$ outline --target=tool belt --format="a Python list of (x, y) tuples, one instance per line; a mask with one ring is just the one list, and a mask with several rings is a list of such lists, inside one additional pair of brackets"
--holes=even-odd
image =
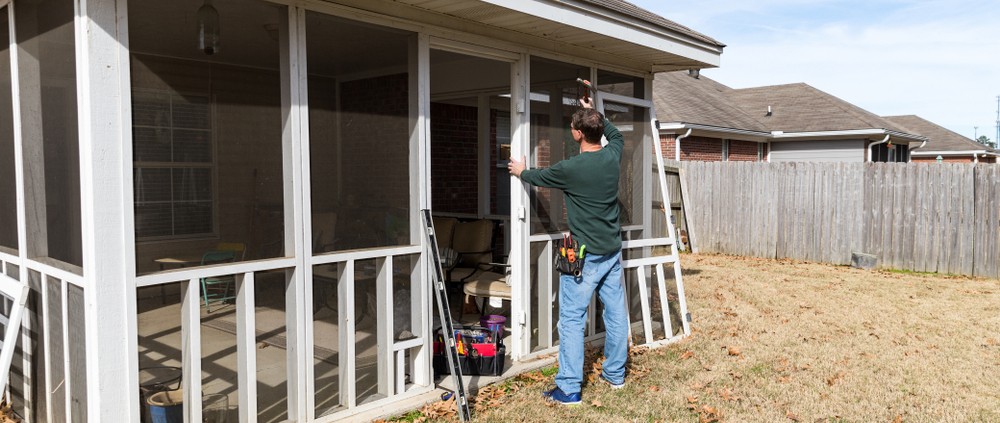
[(584, 263), (586, 245), (579, 245), (573, 238), (571, 232), (563, 235), (562, 243), (555, 255), (555, 269), (561, 273), (577, 277), (581, 276)]

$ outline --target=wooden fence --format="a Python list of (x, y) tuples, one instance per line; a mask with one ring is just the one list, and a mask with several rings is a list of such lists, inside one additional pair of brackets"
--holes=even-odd
[(695, 251), (773, 258), (790, 258), (848, 265), (853, 251), (877, 255), (879, 267), (1000, 278), (1000, 211), (1000, 167), (993, 164), (791, 163), (668, 162), (683, 172), (686, 191), (675, 197), (677, 174), (667, 173), (673, 202), (683, 198), (685, 223)]

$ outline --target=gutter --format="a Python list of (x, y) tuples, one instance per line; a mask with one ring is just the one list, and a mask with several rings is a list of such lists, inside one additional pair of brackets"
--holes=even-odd
[[(892, 130), (880, 129), (859, 129), (857, 130), (821, 131), (801, 132), (794, 132), (774, 131), (770, 134), (775, 141), (781, 141), (782, 139), (795, 138), (828, 137), (845, 137), (883, 135), (917, 141), (928, 141), (927, 137), (910, 134)], [(900, 142), (904, 144), (909, 142)]]
[(1000, 153), (983, 150), (954, 150), (950, 151), (925, 151), (914, 153), (914, 155), (921, 156), (951, 155), (967, 155), (971, 154), (987, 156), (1000, 156)]
[(660, 130), (673, 130), (696, 129), (702, 131), (741, 135), (760, 139), (760, 141), (753, 140), (755, 142), (763, 142), (771, 137), (771, 133), (757, 131), (723, 127), (699, 124), (677, 122), (666, 124), (661, 123)]
[(681, 160), (680, 155), (680, 141), (685, 138), (691, 135), (693, 129), (689, 128), (685, 134), (675, 138), (675, 160), (679, 162)]
[[(912, 155), (913, 151), (924, 147), (928, 141), (927, 140), (923, 140), (920, 145), (914, 148), (910, 148), (909, 150), (908, 157), (912, 158)], [(912, 161), (912, 160), (913, 159), (909, 160)]]
[(881, 141), (875, 142), (869, 145), (868, 148), (868, 155), (867, 162), (872, 162), (873, 156), (873, 148), (878, 145), (886, 143), (890, 140), (891, 135), (887, 134), (886, 134), (885, 138)]

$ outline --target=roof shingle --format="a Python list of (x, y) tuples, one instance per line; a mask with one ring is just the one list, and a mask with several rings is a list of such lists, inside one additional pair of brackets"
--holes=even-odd
[(995, 151), (995, 150), (978, 142), (954, 132), (922, 118), (914, 115), (905, 115), (901, 116), (888, 116), (883, 118), (905, 129), (907, 132), (920, 135), (928, 138), (928, 144), (921, 150), (926, 151), (964, 151), (977, 150)]
[(642, 20), (646, 22), (663, 28), (681, 33), (702, 41), (721, 47), (725, 47), (725, 45), (715, 39), (672, 21), (652, 12), (646, 10), (624, 0), (582, 0), (583, 2), (602, 7), (609, 10), (631, 17)]
[(726, 96), (734, 89), (703, 76), (697, 79), (689, 76), (685, 72), (656, 73), (653, 85), (653, 95), (658, 119), (662, 122), (677, 122), (765, 132), (770, 132), (762, 123), (732, 103)]
[[(813, 87), (803, 83), (738, 89), (729, 93), (728, 97), (732, 102), (750, 113), (759, 113), (761, 122), (772, 131), (797, 132), (816, 132), (867, 129), (883, 129), (902, 132), (906, 131), (870, 112)], [(771, 107), (771, 115), (767, 116), (768, 107)]]

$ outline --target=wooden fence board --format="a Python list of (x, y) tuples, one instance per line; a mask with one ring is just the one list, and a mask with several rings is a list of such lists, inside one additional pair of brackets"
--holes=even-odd
[(963, 193), (961, 198), (963, 206), (963, 221), (960, 228), (962, 244), (961, 251), (962, 251), (960, 274), (973, 275), (973, 266), (972, 253), (974, 249), (974, 236), (977, 220), (975, 217), (974, 204), (976, 193), (974, 188), (975, 182), (974, 176), (975, 170), (975, 165), (967, 165), (963, 167), (963, 174), (962, 178), (963, 186)]
[(852, 252), (858, 251), (876, 255), (883, 267), (1000, 277), (1000, 208), (1000, 168), (994, 165), (853, 163), (719, 163), (686, 162), (676, 164), (685, 171), (684, 212), (689, 221), (689, 239), (699, 251), (773, 258), (790, 258), (844, 264), (849, 263)]
[(995, 166), (980, 165), (984, 177), (985, 185), (980, 189), (988, 212), (988, 218), (982, 223), (983, 229), (983, 240), (989, 242), (985, 259), (989, 266), (980, 276), (995, 278), (1000, 278), (1000, 205), (1000, 171), (1000, 167)]

